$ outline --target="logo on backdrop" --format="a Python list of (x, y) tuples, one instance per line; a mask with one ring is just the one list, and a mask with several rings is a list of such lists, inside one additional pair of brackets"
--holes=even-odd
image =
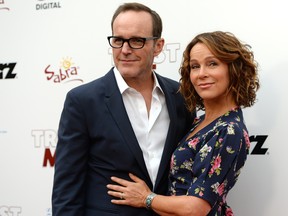
[(54, 2), (43, 0), (38, 0), (38, 3), (36, 5), (36, 10), (42, 10), (53, 9), (57, 9), (61, 8), (61, 6), (60, 2)]
[(7, 131), (2, 129), (0, 129), (0, 135), (3, 134), (7, 134)]
[[(155, 67), (156, 67), (157, 64), (161, 64), (165, 62), (174, 63), (175, 63), (178, 61), (177, 58), (179, 54), (182, 55), (179, 52), (181, 45), (180, 47), (180, 43), (167, 43), (163, 48), (162, 52), (154, 59)], [(113, 64), (112, 48), (108, 48), (108, 54), (111, 55), (111, 63), (113, 66), (114, 62)], [(157, 68), (153, 68), (155, 69)]]
[(17, 73), (14, 73), (14, 69), (16, 65), (16, 63), (3, 63), (5, 64), (0, 63), (0, 79), (12, 79), (16, 78)]
[(52, 69), (50, 63), (44, 70), (46, 77), (47, 80), (56, 83), (61, 83), (65, 82), (65, 83), (73, 81), (78, 81), (82, 82), (84, 81), (80, 78), (78, 73), (79, 67), (75, 66), (74, 65), (71, 58), (65, 57), (60, 63), (60, 67), (55, 70)]
[[(43, 156), (42, 166), (45, 167), (49, 167), (47, 166), (53, 167), (55, 163), (55, 150), (57, 142), (57, 133), (55, 130), (49, 129), (39, 129), (37, 130), (33, 130), (31, 131), (31, 135), (33, 138), (34, 142), (34, 146), (35, 148), (44, 149)], [(251, 144), (255, 143), (254, 147), (252, 148), (251, 149), (250, 155), (262, 155), (269, 154), (268, 149), (269, 148), (264, 148), (263, 146), (265, 142), (268, 137), (268, 135), (258, 135), (254, 136), (249, 136)], [(2, 216), (1, 213), (0, 216)]]
[[(0, 0), (0, 10), (8, 10), (9, 11), (10, 10), (9, 7), (6, 7), (4, 1), (5, 0)], [(1, 215), (0, 214), (0, 216), (1, 216)]]
[(18, 216), (22, 215), (21, 212), (22, 212), (22, 208), (19, 206), (0, 206), (0, 216)]
[[(46, 211), (46, 215), (44, 216), (52, 216), (52, 208), (50, 207), (51, 208), (47, 208)], [(1, 216), (1, 215), (0, 214), (0, 216)]]
[[(268, 135), (254, 135), (253, 137), (253, 135), (249, 137), (250, 142), (251, 144), (250, 151), (250, 155), (262, 155), (269, 154), (268, 148), (264, 148), (263, 146), (265, 142), (268, 137)], [(252, 143), (253, 144), (255, 143), (254, 147), (252, 147)]]
[[(36, 130), (32, 130), (31, 133), (32, 138), (33, 136), (34, 142), (34, 146), (35, 148), (43, 150), (44, 149), (43, 155), (43, 159), (42, 163), (43, 167), (47, 167), (48, 165), (51, 167), (53, 167), (55, 162), (55, 149), (57, 141), (57, 133), (55, 130), (49, 129), (40, 129)], [(53, 154), (52, 152), (51, 150), (53, 150)]]

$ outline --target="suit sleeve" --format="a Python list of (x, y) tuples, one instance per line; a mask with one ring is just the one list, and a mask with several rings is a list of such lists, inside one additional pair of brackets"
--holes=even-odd
[(55, 169), (52, 196), (52, 206), (53, 216), (67, 216), (65, 215), (73, 216), (79, 216), (84, 215), (84, 207), (83, 209), (85, 193), (85, 181), (87, 165), (88, 151), (89, 145), (86, 126), (85, 123), (85, 116), (81, 108), (81, 104), (74, 95), (73, 92), (69, 92), (66, 98), (60, 120), (58, 132), (58, 139), (55, 157)]

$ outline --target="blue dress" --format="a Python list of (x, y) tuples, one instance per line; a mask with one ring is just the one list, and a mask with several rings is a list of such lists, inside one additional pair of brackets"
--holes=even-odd
[(196, 196), (209, 202), (212, 208), (208, 215), (213, 216), (227, 215), (232, 216), (233, 212), (226, 202), (226, 196), (230, 189), (235, 185), (241, 170), (246, 160), (250, 145), (249, 136), (245, 125), (241, 108), (235, 108), (221, 116), (199, 131), (193, 136), (187, 139), (189, 135), (199, 124), (204, 119), (204, 115), (200, 117), (196, 118), (189, 133), (181, 140), (177, 148), (172, 155), (170, 168), (169, 181), (169, 195), (181, 195)]

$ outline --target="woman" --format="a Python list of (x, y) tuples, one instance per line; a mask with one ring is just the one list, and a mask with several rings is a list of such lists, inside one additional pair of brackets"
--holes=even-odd
[(172, 156), (169, 179), (169, 196), (155, 195), (140, 178), (130, 174), (131, 181), (126, 180), (115, 177), (110, 178), (117, 184), (108, 184), (108, 194), (120, 199), (113, 199), (112, 203), (120, 205), (130, 205), (136, 207), (146, 207), (161, 215), (214, 215), (234, 215), (231, 209), (226, 202), (226, 197), (230, 189), (235, 185), (241, 170), (245, 163), (250, 145), (249, 138), (242, 114), (242, 108), (249, 107), (255, 103), (256, 93), (260, 86), (258, 76), (258, 68), (249, 46), (242, 43), (231, 33), (216, 31), (197, 35), (188, 45), (183, 55), (183, 60), (180, 70), (181, 77), (180, 82), (180, 91), (183, 95), (190, 111), (195, 109), (204, 110), (205, 114), (195, 119), (190, 131), (180, 142)]

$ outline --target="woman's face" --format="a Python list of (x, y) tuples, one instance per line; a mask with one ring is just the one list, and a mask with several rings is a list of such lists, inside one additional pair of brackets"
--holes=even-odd
[(205, 102), (213, 101), (218, 103), (224, 100), (227, 103), (227, 92), (229, 85), (229, 79), (228, 64), (220, 60), (214, 56), (205, 44), (201, 43), (197, 43), (190, 51), (190, 79), (195, 89), (199, 95), (203, 100)]

